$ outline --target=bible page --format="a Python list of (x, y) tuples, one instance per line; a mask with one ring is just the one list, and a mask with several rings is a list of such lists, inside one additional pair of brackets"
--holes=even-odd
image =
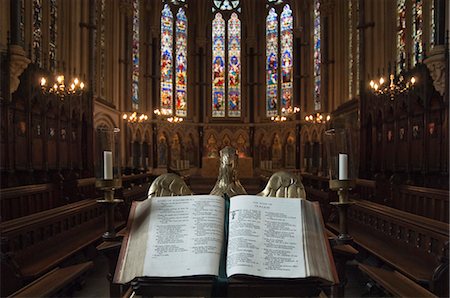
[(218, 275), (221, 250), (223, 239), (224, 209), (224, 201), (221, 197), (204, 195), (200, 196), (158, 197), (152, 198), (149, 225), (149, 236), (147, 242), (147, 251), (145, 257), (143, 275), (149, 277), (177, 277), (199, 275)]
[(273, 198), (243, 195), (230, 198), (229, 227), (229, 233), (227, 257), (227, 275), (244, 274), (272, 278), (303, 278), (306, 274), (303, 244), (303, 230), (301, 216), (301, 199)]

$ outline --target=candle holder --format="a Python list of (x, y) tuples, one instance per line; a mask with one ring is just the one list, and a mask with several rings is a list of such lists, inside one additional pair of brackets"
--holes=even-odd
[(96, 157), (95, 163), (96, 187), (104, 193), (104, 198), (97, 200), (97, 202), (104, 205), (105, 211), (105, 228), (106, 230), (102, 237), (106, 241), (110, 241), (116, 239), (114, 213), (115, 206), (124, 200), (114, 199), (114, 193), (116, 189), (120, 189), (122, 186), (120, 167), (119, 136), (120, 130), (117, 128), (111, 129), (104, 127), (100, 127), (96, 129), (95, 147)]
[(353, 241), (352, 237), (348, 234), (347, 211), (350, 206), (355, 203), (348, 201), (348, 194), (351, 189), (355, 187), (354, 170), (354, 156), (352, 152), (352, 147), (350, 134), (348, 130), (344, 129), (331, 129), (326, 131), (324, 139), (327, 152), (329, 176), (330, 180), (329, 185), (330, 190), (337, 191), (339, 199), (337, 202), (331, 202), (330, 204), (337, 207), (339, 215), (339, 234), (337, 238), (337, 242), (343, 244), (349, 244)]

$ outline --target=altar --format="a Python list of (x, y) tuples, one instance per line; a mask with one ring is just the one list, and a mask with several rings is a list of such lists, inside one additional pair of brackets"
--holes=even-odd
[[(219, 170), (220, 158), (218, 157), (202, 157), (202, 164), (201, 175), (204, 177), (213, 178), (217, 178), (219, 174)], [(254, 173), (253, 172), (253, 158), (249, 157), (239, 157), (238, 164), (238, 178), (252, 178)]]

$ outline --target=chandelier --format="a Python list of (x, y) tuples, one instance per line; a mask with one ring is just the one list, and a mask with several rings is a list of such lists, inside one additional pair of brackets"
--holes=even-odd
[(416, 79), (413, 75), (409, 80), (405, 80), (404, 76), (401, 74), (397, 81), (394, 74), (390, 74), (390, 80), (389, 84), (382, 76), (377, 81), (371, 80), (370, 83), (370, 87), (375, 95), (389, 95), (390, 99), (393, 100), (395, 96), (404, 92), (409, 89), (413, 88), (416, 82)]
[(129, 114), (125, 113), (123, 114), (122, 118), (123, 120), (127, 120), (130, 123), (141, 123), (147, 120), (148, 120), (148, 116), (145, 114), (139, 114), (138, 116), (137, 112), (134, 112)]
[(281, 111), (281, 115), (272, 116), (271, 119), (271, 121), (276, 122), (283, 122), (288, 120), (288, 117), (290, 117), (300, 111), (300, 108), (291, 106), (288, 108), (282, 108)]
[(170, 116), (169, 115), (165, 113), (162, 113), (159, 109), (155, 109), (154, 112), (154, 114), (158, 116), (171, 123), (173, 123), (175, 124), (183, 122), (185, 120), (181, 117), (173, 116), (168, 117), (166, 116)]
[(45, 77), (40, 78), (40, 83), (41, 89), (44, 94), (54, 94), (63, 99), (68, 95), (81, 95), (85, 87), (85, 83), (81, 81), (77, 78), (74, 78), (70, 85), (65, 85), (65, 79), (64, 75), (58, 75), (55, 82), (53, 84), (47, 85), (48, 81)]
[(315, 115), (312, 114), (305, 116), (305, 121), (309, 123), (316, 123), (321, 124), (330, 121), (331, 117), (328, 113), (328, 115), (320, 113), (316, 113)]

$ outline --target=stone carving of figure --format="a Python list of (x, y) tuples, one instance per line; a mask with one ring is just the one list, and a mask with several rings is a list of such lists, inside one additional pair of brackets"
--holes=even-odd
[(286, 149), (286, 164), (285, 162), (286, 168), (294, 168), (295, 166), (295, 151), (294, 138), (290, 133), (287, 140)]
[(211, 158), (217, 158), (218, 156), (218, 148), (216, 139), (213, 134), (211, 134), (207, 142), (207, 156)]
[(272, 147), (272, 159), (274, 166), (279, 167), (281, 162), (282, 154), (282, 148), (279, 136), (277, 135), (279, 134), (275, 134), (275, 135)]
[(268, 149), (265, 138), (264, 140), (263, 138), (260, 143), (259, 149), (260, 151), (260, 161), (264, 161), (268, 160)]
[(239, 158), (246, 157), (246, 142), (243, 136), (241, 135), (239, 135), (237, 142), (237, 148)]
[(171, 152), (171, 158), (170, 163), (172, 168), (176, 168), (176, 161), (181, 160), (181, 148), (178, 134), (175, 133), (172, 138), (171, 146), (170, 150), (171, 148), (170, 154)]
[(235, 148), (228, 146), (220, 150), (220, 158), (219, 175), (216, 183), (210, 194), (215, 195), (222, 196), (226, 194), (230, 197), (237, 195), (243, 194), (247, 194), (237, 177), (238, 157), (237, 153)]
[(166, 167), (167, 165), (167, 149), (166, 138), (163, 136), (165, 135), (160, 135), (158, 142), (158, 167)]
[(195, 157), (196, 149), (195, 149), (191, 138), (189, 137), (188, 137), (186, 142), (186, 146), (185, 150), (186, 154), (186, 158), (189, 162), (190, 165), (194, 165), (195, 163)]

